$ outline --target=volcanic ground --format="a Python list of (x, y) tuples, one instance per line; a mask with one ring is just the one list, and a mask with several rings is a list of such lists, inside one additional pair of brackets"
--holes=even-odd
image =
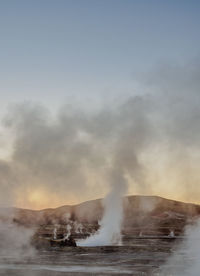
[[(70, 232), (75, 240), (85, 239), (88, 236), (96, 232), (99, 228), (99, 223), (103, 214), (103, 201), (100, 199), (86, 202), (72, 206), (68, 205), (53, 209), (46, 209), (37, 211), (15, 208), (1, 210), (0, 218), (3, 223), (12, 218), (13, 224), (33, 229), (35, 233), (32, 240), (33, 245), (37, 248), (37, 254), (32, 257), (26, 258), (20, 261), (14, 257), (10, 257), (0, 256), (0, 275), (99, 275), (183, 275), (181, 274), (173, 274), (173, 268), (167, 268), (165, 272), (161, 272), (161, 269), (179, 244), (184, 240), (184, 230), (186, 225), (195, 224), (200, 215), (200, 206), (198, 205), (175, 201), (155, 196), (129, 196), (124, 198), (124, 217), (122, 229), (122, 246), (75, 247), (49, 247), (49, 243), (43, 242), (53, 238), (56, 227), (56, 234), (57, 238), (61, 238), (66, 232), (67, 225), (71, 225)], [(188, 262), (187, 257), (184, 262), (184, 253), (179, 252), (181, 264)], [(178, 263), (181, 271), (185, 268)]]
[[(175, 235), (179, 235), (183, 232), (185, 225), (194, 223), (200, 215), (200, 206), (195, 204), (185, 203), (178, 201), (171, 200), (155, 196), (128, 196), (124, 198), (124, 217), (122, 229), (122, 234), (127, 238), (130, 236), (147, 235), (168, 235), (172, 229)], [(83, 236), (91, 233), (97, 230), (99, 227), (98, 221), (101, 220), (103, 213), (103, 203), (101, 199), (88, 201), (77, 205), (70, 206), (68, 205), (53, 209), (51, 208), (37, 211), (33, 210), (14, 208), (9, 210), (12, 215), (13, 222), (19, 225), (23, 225), (29, 227), (35, 227), (40, 234), (47, 235), (52, 235), (52, 230), (57, 224), (60, 228), (60, 232), (70, 222), (68, 221), (81, 223), (83, 227), (82, 232)], [(8, 212), (0, 214), (0, 220), (6, 220), (8, 216)], [(76, 233), (72, 230), (74, 236)]]

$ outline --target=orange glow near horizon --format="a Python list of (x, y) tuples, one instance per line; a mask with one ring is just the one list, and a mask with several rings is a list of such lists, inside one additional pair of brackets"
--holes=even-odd
[[(25, 202), (20, 196), (16, 202), (16, 207), (35, 210), (39, 210), (49, 208), (56, 208), (65, 205), (75, 205), (85, 201), (99, 199), (97, 198), (102, 198), (105, 196), (101, 195), (97, 195), (92, 198), (88, 198), (78, 199), (74, 197), (75, 198), (60, 198), (57, 196), (40, 190), (34, 190), (36, 191), (32, 191), (26, 199), (26, 201)], [(147, 193), (141, 195), (152, 196), (158, 196), (173, 200), (181, 201), (189, 203), (200, 204), (200, 202), (193, 201), (189, 199), (188, 200), (185, 198), (181, 198), (175, 195), (165, 194), (167, 195), (161, 194), (145, 194)], [(142, 194), (134, 193), (128, 193), (127, 195), (140, 195)]]
[[(65, 205), (75, 205), (85, 201), (92, 200), (105, 197), (108, 192), (109, 185), (101, 175), (93, 174), (89, 172), (87, 176), (87, 189), (83, 190), (72, 191), (66, 185), (66, 188), (59, 189), (59, 185), (57, 192), (52, 192), (51, 188), (41, 184), (33, 181), (31, 186), (26, 187), (20, 187), (16, 194), (15, 206), (17, 207), (38, 210), (49, 208), (54, 208), (59, 207)], [(140, 189), (141, 187), (134, 182), (134, 180), (127, 176), (128, 188), (127, 195), (145, 195), (150, 196), (154, 195), (163, 197), (169, 199), (191, 203), (200, 204), (200, 200), (198, 200), (198, 193), (195, 198), (195, 193), (190, 194), (182, 189), (181, 183), (182, 177), (180, 181), (179, 179), (172, 169), (170, 170), (167, 175), (161, 170), (159, 175), (153, 173), (149, 175), (148, 179), (148, 183), (154, 183), (146, 187), (149, 189)], [(98, 179), (98, 182), (95, 180)]]
[(16, 207), (30, 209), (39, 210), (49, 208), (55, 208), (60, 206), (69, 204), (72, 205), (76, 203), (76, 201), (67, 199), (68, 200), (59, 199), (56, 195), (46, 191), (37, 189), (38, 190), (33, 190), (28, 193), (26, 199), (22, 198), (24, 197), (18, 196), (18, 197), (15, 203)]

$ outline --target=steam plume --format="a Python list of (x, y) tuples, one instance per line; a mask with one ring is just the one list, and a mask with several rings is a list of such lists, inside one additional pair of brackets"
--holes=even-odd
[(200, 252), (200, 221), (198, 220), (196, 224), (192, 226), (188, 226), (185, 231), (185, 238), (184, 240), (173, 253), (171, 257), (167, 260), (166, 264), (162, 267), (162, 275), (169, 275), (186, 276), (190, 275), (191, 276), (195, 276), (199, 274), (200, 266), (199, 262)]
[(95, 234), (91, 236), (87, 239), (78, 243), (81, 246), (91, 246), (114, 245), (119, 245), (121, 242), (121, 227), (123, 216), (123, 200), (122, 196), (123, 196), (126, 190), (127, 184), (126, 186), (126, 181), (123, 176), (120, 172), (113, 172), (112, 175), (112, 183), (111, 190), (107, 196), (104, 201), (105, 207), (104, 215), (100, 223), (100, 230)]
[[(86, 111), (65, 105), (58, 112), (56, 116), (52, 116), (44, 107), (30, 103), (18, 104), (11, 108), (4, 121), (5, 131), (10, 132), (13, 142), (13, 149), (8, 159), (0, 159), (0, 186), (1, 192), (0, 196), (1, 204), (24, 206), (31, 208), (40, 208), (52, 205), (57, 205), (86, 200), (91, 198), (104, 196), (109, 190), (109, 183), (108, 176), (112, 170), (116, 171), (120, 167), (122, 173), (121, 177), (126, 179), (129, 193), (157, 194), (183, 200), (198, 201), (200, 190), (196, 184), (200, 181), (198, 164), (200, 160), (198, 152), (200, 137), (199, 117), (200, 113), (198, 104), (200, 100), (199, 90), (200, 86), (199, 77), (200, 67), (197, 61), (181, 66), (172, 66), (166, 65), (150, 73), (141, 76), (140, 87), (146, 93), (135, 93), (122, 102), (114, 102), (95, 111)], [(44, 206), (39, 205), (43, 201)]]

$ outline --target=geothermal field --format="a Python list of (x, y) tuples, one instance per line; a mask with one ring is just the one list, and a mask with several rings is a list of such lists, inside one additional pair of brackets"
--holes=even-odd
[(200, 34), (200, 1), (194, 0), (7, 0), (0, 0), (0, 276), (88, 276), (124, 275), (143, 276), (200, 276)]
[(112, 219), (115, 214), (106, 211), (105, 206), (102, 200), (95, 200), (72, 206), (64, 206), (54, 209), (46, 209), (39, 211), (35, 211), (23, 209), (4, 209), (1, 213), (1, 230), (0, 275), (167, 275), (199, 275), (192, 272), (198, 263), (198, 256), (193, 244), (200, 244), (198, 220), (200, 213), (200, 206), (151, 196), (130, 196), (124, 198), (122, 203), (123, 215)]

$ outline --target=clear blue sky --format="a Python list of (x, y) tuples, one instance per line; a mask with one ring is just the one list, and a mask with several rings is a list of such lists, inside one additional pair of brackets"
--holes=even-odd
[(91, 97), (98, 99), (104, 95), (113, 95), (132, 91), (134, 87), (134, 76), (139, 72), (149, 70), (159, 62), (184, 62), (199, 56), (200, 42), (199, 30), (200, 24), (200, 1), (170, 0), (166, 1), (142, 0), (59, 0), (0, 0), (0, 7), (0, 109), (4, 110), (10, 102), (26, 100), (40, 101), (52, 109), (71, 98), (86, 99), (86, 101)]

